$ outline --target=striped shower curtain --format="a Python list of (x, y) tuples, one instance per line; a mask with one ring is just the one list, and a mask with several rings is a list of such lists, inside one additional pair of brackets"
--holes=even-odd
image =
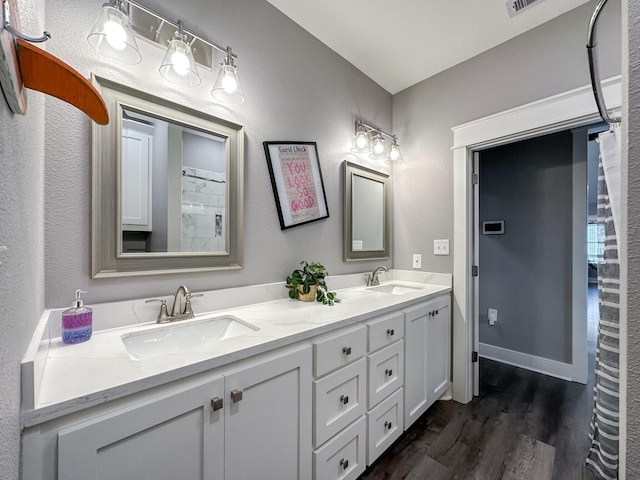
[(598, 223), (604, 224), (605, 234), (604, 260), (598, 267), (599, 310), (600, 316), (597, 342), (593, 416), (590, 427), (590, 436), (592, 443), (586, 462), (589, 469), (604, 479), (613, 480), (618, 479), (619, 443), (619, 289), (619, 263), (617, 233), (620, 225), (620, 153), (619, 128), (614, 128), (599, 135), (600, 157), (598, 172), (598, 200), (597, 209)]

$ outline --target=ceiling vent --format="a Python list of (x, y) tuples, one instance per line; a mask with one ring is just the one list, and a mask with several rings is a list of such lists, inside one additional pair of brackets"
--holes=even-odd
[(533, 6), (538, 3), (542, 2), (544, 0), (508, 0), (506, 3), (506, 7), (508, 11), (510, 17), (514, 17), (516, 15)]

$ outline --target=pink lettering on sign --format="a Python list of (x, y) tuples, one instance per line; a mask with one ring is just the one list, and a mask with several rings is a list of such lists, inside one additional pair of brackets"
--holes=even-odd
[(319, 208), (316, 193), (316, 188), (312, 172), (311, 160), (309, 156), (308, 146), (304, 145), (288, 145), (278, 147), (281, 169), (283, 173), (287, 199), (290, 206), (292, 219), (293, 223), (298, 223), (319, 217)]

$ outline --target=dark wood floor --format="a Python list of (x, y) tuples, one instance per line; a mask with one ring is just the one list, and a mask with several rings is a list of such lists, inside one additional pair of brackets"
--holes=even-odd
[(441, 480), (450, 479), (569, 480), (596, 479), (594, 475), (583, 467), (589, 446), (588, 431), (592, 405), (593, 379), (588, 386), (572, 383), (481, 358), (481, 380), (480, 395), (465, 406), (452, 401), (438, 402), (406, 432), (404, 436), (362, 476), (361, 480)]

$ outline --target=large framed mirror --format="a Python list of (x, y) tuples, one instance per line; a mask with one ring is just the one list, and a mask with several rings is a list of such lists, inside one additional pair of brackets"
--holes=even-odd
[(242, 126), (95, 76), (91, 79), (107, 103), (111, 122), (104, 127), (94, 123), (92, 132), (93, 180), (92, 203), (92, 278), (242, 268), (244, 133)]
[(391, 184), (389, 175), (345, 160), (343, 164), (344, 174), (344, 201), (343, 252), (345, 261), (380, 260), (388, 259), (390, 255), (391, 243)]

